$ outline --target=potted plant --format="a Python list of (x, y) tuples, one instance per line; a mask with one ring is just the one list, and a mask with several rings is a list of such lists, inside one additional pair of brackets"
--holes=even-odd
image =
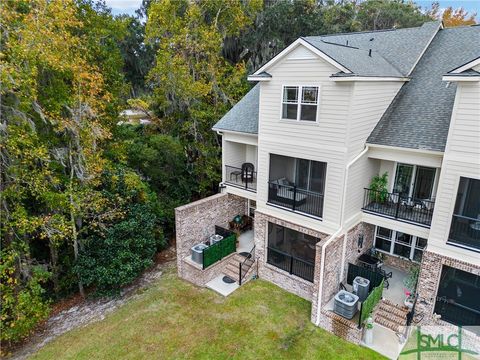
[(370, 313), (368, 318), (366, 319), (365, 328), (365, 336), (364, 341), (366, 345), (371, 345), (373, 342), (373, 320)]
[(380, 203), (384, 203), (388, 198), (388, 172), (386, 172), (381, 175), (377, 175), (372, 178), (369, 189), (370, 189), (370, 199), (375, 202)]
[(415, 293), (417, 285), (419, 273), (419, 266), (413, 265), (415, 266), (411, 266), (408, 276), (404, 280), (404, 284), (406, 288), (404, 290), (405, 296), (404, 305), (410, 309), (414, 306), (413, 305), (415, 297)]

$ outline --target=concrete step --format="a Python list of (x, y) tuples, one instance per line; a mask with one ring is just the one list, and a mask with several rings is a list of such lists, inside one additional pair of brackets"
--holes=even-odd
[(225, 269), (225, 271), (223, 271), (224, 274), (234, 280), (238, 283), (239, 276), (238, 273), (235, 273), (231, 271)]

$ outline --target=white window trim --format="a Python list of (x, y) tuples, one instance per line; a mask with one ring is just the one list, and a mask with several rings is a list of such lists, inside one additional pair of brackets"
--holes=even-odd
[[(427, 244), (423, 249), (418, 246), (418, 239), (422, 237), (420, 237), (409, 234), (406, 234), (412, 237), (412, 241), (410, 245), (407, 245), (396, 241), (398, 231), (387, 228), (391, 231), (391, 237), (389, 239), (382, 235), (377, 235), (378, 229), (382, 226), (375, 226), (373, 246), (377, 251), (393, 256), (408, 260), (418, 264), (420, 263), (414, 259), (414, 254), (415, 250), (419, 250), (423, 252), (425, 251)], [(394, 253), (394, 247), (396, 243), (406, 246), (410, 246), (410, 251), (408, 259), (402, 256)], [(391, 242), (389, 251), (388, 252), (384, 250), (375, 247), (377, 237), (387, 241)]]
[[(280, 120), (283, 122), (290, 122), (288, 123), (296, 122), (304, 124), (318, 124), (318, 115), (320, 104), (320, 99), (321, 89), (320, 85), (298, 85), (294, 84), (290, 85), (283, 84), (281, 89), (280, 116)], [(297, 104), (297, 118), (293, 119), (283, 118), (283, 105), (289, 103), (284, 101), (284, 92), (286, 87), (298, 87), (297, 101), (296, 106)], [(313, 87), (317, 88), (317, 100), (315, 104), (311, 103), (302, 103), (303, 88), (307, 88), (309, 87)], [(315, 121), (308, 120), (304, 120), (300, 119), (301, 113), (301, 105), (316, 105)], [(289, 104), (294, 104), (293, 102)]]

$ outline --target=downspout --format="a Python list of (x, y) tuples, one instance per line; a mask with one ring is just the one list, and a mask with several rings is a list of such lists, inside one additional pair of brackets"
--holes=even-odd
[[(223, 155), (222, 156), (222, 180), (219, 184), (218, 186), (219, 188), (219, 192), (222, 193), (223, 193), (223, 189), (225, 188), (225, 185), (223, 181), (223, 165), (224, 167), (223, 160)], [(221, 131), (217, 130), (214, 131), (218, 134), (216, 135), (222, 136), (222, 145), (223, 143), (223, 133)], [(222, 148), (222, 152), (223, 154), (223, 149)]]
[[(344, 215), (346, 203), (347, 185), (348, 175), (350, 167), (356, 162), (364, 155), (368, 152), (369, 148), (367, 144), (363, 151), (360, 153), (346, 165), (344, 177), (344, 186), (342, 200), (342, 204), (340, 218), (340, 225), (339, 229), (335, 231), (325, 243), (322, 247), (321, 259), (320, 268), (320, 275), (319, 284), (317, 313), (316, 320), (316, 325), (319, 326), (320, 320), (320, 315), (322, 304), (323, 283), (325, 263), (325, 250), (328, 245), (341, 233), (343, 229)], [(343, 265), (346, 242), (346, 237), (344, 240), (344, 247), (342, 261), (342, 278), (343, 276)]]

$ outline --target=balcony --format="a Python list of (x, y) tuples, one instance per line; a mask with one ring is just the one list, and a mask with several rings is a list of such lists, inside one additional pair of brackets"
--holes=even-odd
[(401, 221), (418, 224), (419, 226), (430, 227), (435, 203), (433, 200), (425, 199), (418, 199), (411, 197), (402, 196), (397, 193), (382, 192), (369, 189), (364, 189), (364, 202), (362, 210), (365, 212), (376, 214)]
[(312, 160), (290, 157), (281, 155), (271, 154), (270, 159), (268, 190), (268, 204), (278, 206), (303, 215), (308, 215), (318, 218), (323, 218), (323, 206), (325, 186), (326, 170), (327, 163)]
[(312, 191), (301, 189), (294, 185), (285, 185), (281, 184), (277, 181), (272, 181), (267, 184), (269, 184), (268, 203), (283, 207), (295, 212), (299, 212), (317, 217), (322, 217), (323, 211), (323, 195)]
[(474, 219), (466, 216), (458, 215), (452, 215), (452, 220), (448, 242), (454, 244), (480, 250), (480, 219), (478, 218)]
[(244, 189), (249, 191), (256, 192), (257, 188), (257, 172), (253, 170), (253, 167), (246, 166), (238, 167), (227, 165), (225, 167), (225, 172), (226, 176), (225, 181), (228, 185)]

